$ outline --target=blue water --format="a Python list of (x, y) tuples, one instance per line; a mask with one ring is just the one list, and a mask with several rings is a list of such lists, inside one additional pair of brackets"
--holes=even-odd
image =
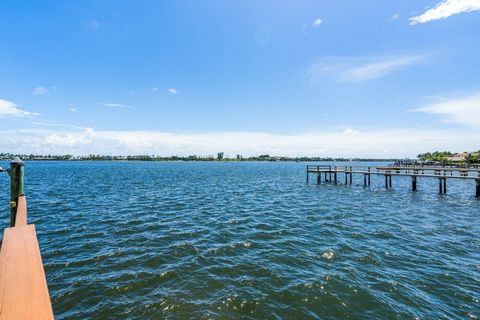
[[(36, 225), (55, 315), (59, 319), (409, 319), (460, 319), (480, 317), (480, 202), (474, 198), (474, 182), (448, 180), (448, 195), (439, 195), (437, 181), (433, 179), (418, 179), (418, 193), (410, 192), (410, 179), (393, 177), (393, 190), (385, 190), (383, 177), (372, 176), (372, 186), (364, 189), (362, 176), (354, 177), (353, 186), (305, 183), (305, 163), (86, 162), (26, 162), (26, 188), (30, 222)], [(8, 178), (3, 174), (0, 178), (2, 213), (2, 227), (8, 224)]]

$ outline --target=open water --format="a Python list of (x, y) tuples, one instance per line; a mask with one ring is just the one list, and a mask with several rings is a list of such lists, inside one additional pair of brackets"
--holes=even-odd
[[(393, 190), (385, 190), (383, 177), (372, 176), (372, 187), (363, 188), (363, 177), (354, 177), (353, 186), (305, 183), (305, 163), (136, 162), (26, 162), (25, 190), (28, 198), (29, 222), (36, 225), (55, 315), (59, 319), (465, 319), (480, 318), (480, 201), (474, 198), (474, 182), (447, 180), (448, 195), (439, 195), (436, 179), (418, 178), (418, 193), (410, 192), (410, 179), (393, 177)], [(1, 175), (0, 180), (3, 228), (8, 224), (8, 177)]]

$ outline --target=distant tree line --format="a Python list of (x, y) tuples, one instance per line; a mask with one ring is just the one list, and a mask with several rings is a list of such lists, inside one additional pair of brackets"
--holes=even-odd
[(166, 156), (168, 157), (153, 155), (139, 155), (117, 156), (92, 154), (84, 156), (62, 155), (45, 155), (23, 154), (0, 153), (0, 160), (9, 160), (18, 156), (19, 157), (24, 160), (58, 160), (85, 161), (89, 160), (104, 161), (220, 161), (224, 162), (245, 161), (295, 161), (299, 162), (318, 161), (391, 161), (396, 159), (364, 158), (343, 158), (321, 157), (296, 157), (272, 156), (265, 154), (257, 156), (245, 157), (241, 155), (231, 158), (225, 157), (223, 152), (219, 152), (216, 157), (212, 155), (208, 156), (199, 156), (195, 155), (185, 156)]
[(454, 153), (450, 151), (439, 151), (423, 153), (417, 156), (419, 160), (424, 161), (431, 161), (447, 163), (455, 162), (456, 163), (480, 163), (480, 150), (472, 152), (468, 152)]

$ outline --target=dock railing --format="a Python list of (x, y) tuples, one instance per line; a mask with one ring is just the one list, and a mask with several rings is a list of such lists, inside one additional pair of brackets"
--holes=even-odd
[(338, 174), (345, 174), (345, 184), (352, 184), (353, 174), (363, 175), (364, 186), (370, 186), (371, 180), (371, 175), (383, 175), (385, 178), (385, 188), (392, 188), (392, 176), (400, 176), (411, 177), (412, 181), (412, 192), (417, 190), (417, 177), (432, 178), (439, 178), (439, 193), (445, 194), (447, 189), (446, 179), (475, 180), (475, 196), (480, 199), (480, 168), (472, 167), (441, 167), (435, 166), (431, 167), (423, 166), (343, 166), (317, 165), (307, 165), (307, 181), (308, 183), (310, 174), (316, 174), (317, 178), (317, 184), (320, 184), (323, 176), (325, 182), (338, 183)]
[(10, 162), (10, 168), (8, 172), (11, 180), (10, 227), (4, 230), (3, 240), (0, 244), (0, 320), (54, 319), (47, 283), (34, 225), (27, 222), (27, 204), (23, 189), (23, 182), (24, 164), (21, 159), (17, 158)]

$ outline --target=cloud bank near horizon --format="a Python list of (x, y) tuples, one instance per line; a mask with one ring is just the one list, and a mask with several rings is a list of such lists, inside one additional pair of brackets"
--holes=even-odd
[(292, 134), (279, 134), (264, 132), (212, 132), (186, 133), (151, 131), (98, 131), (91, 128), (75, 129), (50, 129), (35, 129), (5, 130), (1, 131), (0, 150), (11, 153), (60, 154), (84, 155), (91, 154), (114, 155), (143, 154), (167, 156), (174, 155), (186, 156), (195, 154), (202, 156), (213, 155), (221, 151), (230, 157), (238, 154), (249, 156), (267, 153), (271, 155), (282, 156), (364, 157), (391, 158), (413, 157), (422, 152), (435, 150), (439, 148), (460, 151), (478, 149), (478, 136), (480, 129), (473, 134), (471, 130), (455, 129), (414, 129), (410, 128), (382, 129), (361, 131), (348, 128), (329, 131)]

